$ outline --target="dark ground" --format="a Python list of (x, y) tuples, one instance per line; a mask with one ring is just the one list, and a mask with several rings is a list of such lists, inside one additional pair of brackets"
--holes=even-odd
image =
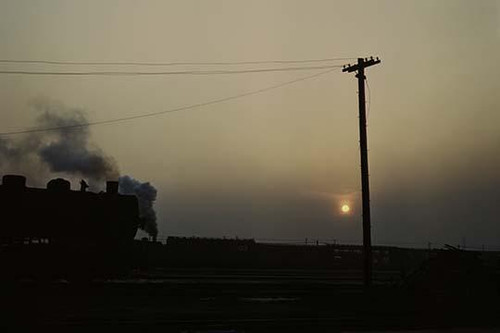
[[(405, 264), (398, 269), (389, 261), (375, 270), (373, 287), (369, 290), (364, 289), (361, 282), (362, 271), (334, 265), (311, 265), (307, 267), (269, 267), (269, 258), (294, 262), (290, 258), (302, 251), (310, 254), (303, 256), (301, 265), (322, 254), (313, 249), (265, 249), (269, 255), (262, 267), (238, 268), (224, 260), (224, 265), (216, 265), (214, 260), (200, 268), (199, 257), (215, 257), (198, 251), (194, 259), (184, 253), (179, 261), (179, 249), (175, 250), (177, 260), (174, 264), (161, 254), (162, 248), (160, 252), (148, 253), (144, 264), (106, 274), (87, 275), (89, 265), (73, 254), (59, 255), (56, 261), (52, 252), (50, 266), (32, 251), (12, 260), (15, 252), (4, 250), (2, 260), (4, 278), (0, 287), (1, 296), (0, 317), (1, 332), (16, 332), (22, 330), (53, 331), (188, 332), (325, 332), (348, 331), (469, 328), (475, 330), (482, 328), (500, 327), (499, 276), (496, 266), (486, 265), (484, 260), (473, 254), (462, 251), (440, 251), (416, 262), (412, 270)], [(111, 257), (92, 258), (100, 266), (113, 266)], [(39, 274), (42, 267), (51, 267), (57, 274)], [(244, 255), (255, 266), (263, 262), (250, 259), (248, 250)], [(408, 260), (399, 260), (408, 263), (411, 258), (424, 258), (420, 255), (408, 254)], [(91, 261), (88, 252), (84, 258)]]
[(88, 283), (74, 283), (63, 281), (41, 282), (26, 280), (2, 287), (2, 326), (13, 331), (23, 328), (55, 330), (87, 331), (98, 329), (117, 331), (229, 332), (328, 332), (344, 330), (382, 330), (469, 327), (494, 327), (499, 325), (498, 313), (500, 309), (497, 303), (488, 304), (488, 299), (460, 297), (451, 298), (440, 295), (416, 295), (410, 291), (385, 285), (377, 285), (369, 292), (365, 292), (359, 283), (358, 272), (346, 271), (238, 271), (214, 272), (192, 271), (159, 271), (147, 278), (143, 275), (128, 279), (98, 280)]

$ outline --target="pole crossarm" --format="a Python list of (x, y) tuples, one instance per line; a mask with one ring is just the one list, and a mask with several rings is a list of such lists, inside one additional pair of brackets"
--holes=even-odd
[(377, 56), (375, 59), (371, 57), (369, 58), (360, 58), (357, 60), (361, 59), (361, 66), (358, 62), (358, 64), (350, 65), (352, 64), (344, 65), (342, 71), (343, 72), (352, 72), (360, 70), (360, 68), (366, 68), (377, 64), (381, 62), (379, 58)]

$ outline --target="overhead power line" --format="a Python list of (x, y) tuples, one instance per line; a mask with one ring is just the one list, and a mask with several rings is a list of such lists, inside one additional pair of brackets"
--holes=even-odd
[(46, 128), (34, 128), (23, 130), (7, 132), (0, 132), (0, 136), (4, 136), (42, 132), (59, 130), (64, 129), (75, 129), (104, 124), (108, 124), (133, 120), (137, 119), (157, 116), (165, 114), (189, 110), (225, 102), (245, 97), (262, 93), (292, 84), (324, 75), (335, 70), (337, 68), (329, 69), (329, 70), (296, 79), (256, 90), (223, 98), (216, 99), (204, 102), (181, 107), (155, 112), (124, 117), (105, 120), (84, 123)]
[(305, 63), (315, 63), (322, 62), (341, 61), (356, 59), (356, 58), (343, 57), (345, 58), (334, 58), (312, 59), (288, 60), (275, 60), (253, 61), (214, 62), (137, 62), (133, 61), (127, 62), (128, 61), (119, 62), (121, 61), (109, 62), (93, 62), (71, 61), (61, 61), (41, 60), (33, 59), (31, 60), (27, 59), (23, 60), (9, 59), (0, 59), (0, 63), (15, 64), (39, 64), (62, 65), (85, 65), (98, 66), (102, 65), (119, 66), (186, 66), (191, 65), (195, 66), (216, 65), (240, 65), (263, 64), (282, 64)]
[(14, 70), (0, 71), (0, 74), (23, 75), (63, 76), (153, 76), (176, 75), (214, 75), (237, 74), (249, 73), (270, 72), (274, 72), (293, 71), (325, 69), (343, 67), (340, 65), (326, 65), (322, 66), (289, 67), (277, 68), (250, 69), (240, 70), (200, 70), (178, 71), (149, 72), (127, 71), (101, 71), (79, 72), (65, 72), (53, 71), (49, 72)]

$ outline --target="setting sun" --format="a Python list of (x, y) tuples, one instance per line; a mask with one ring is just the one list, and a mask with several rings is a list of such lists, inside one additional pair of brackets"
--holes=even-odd
[(350, 209), (349, 205), (345, 204), (343, 205), (342, 205), (341, 209), (342, 213), (347, 214), (350, 210)]

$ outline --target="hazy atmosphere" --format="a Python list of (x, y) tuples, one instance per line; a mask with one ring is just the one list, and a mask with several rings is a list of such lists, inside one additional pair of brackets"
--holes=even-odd
[[(340, 66), (355, 62), (357, 57), (380, 56), (381, 64), (367, 69), (368, 133), (373, 243), (380, 244), (427, 247), (430, 241), (435, 247), (445, 244), (500, 248), (500, 105), (498, 76), (500, 72), (500, 2), (487, 0), (411, 1), (130, 1), (51, 1), (0, 0), (0, 174), (26, 174), (29, 186), (42, 187), (53, 177), (70, 178), (73, 189), (78, 189), (80, 179), (86, 179), (94, 192), (103, 189), (105, 180), (127, 175), (156, 187), (155, 206), (160, 240), (169, 236), (232, 237), (277, 240), (333, 240), (356, 243), (362, 242), (357, 83), (353, 73), (342, 73)], [(195, 72), (216, 70), (240, 73), (153, 75), (26, 75), (21, 72)], [(168, 111), (179, 111), (64, 130), (8, 134), (33, 129), (100, 122)], [(57, 164), (60, 155), (79, 165), (79, 171), (68, 175), (69, 164)], [(35, 60), (69, 62), (74, 64), (14, 63), (5, 60)], [(336, 60), (295, 63), (255, 63), (264, 61), (315, 60), (328, 58)], [(191, 63), (166, 66), (120, 65), (115, 63)], [(316, 67), (305, 70), (264, 71), (272, 68)], [(85, 169), (77, 158), (84, 156), (93, 162)], [(342, 214), (341, 205), (350, 205), (350, 211)], [(115, 65), (77, 64), (111, 62)]]

